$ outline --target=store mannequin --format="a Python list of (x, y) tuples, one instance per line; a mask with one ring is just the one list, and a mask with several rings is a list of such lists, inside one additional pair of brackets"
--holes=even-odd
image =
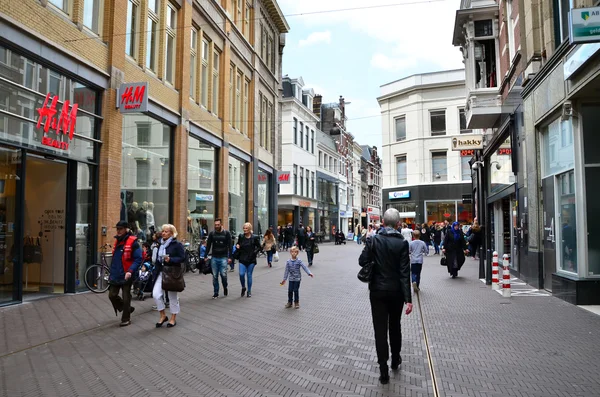
[(146, 233), (147, 225), (147, 217), (146, 210), (148, 206), (148, 202), (144, 201), (141, 206), (138, 210), (137, 215), (138, 225), (140, 229), (143, 233)]
[(154, 204), (153, 202), (149, 202), (147, 203), (146, 216), (146, 221), (148, 229), (155, 229), (155, 221), (153, 213), (154, 208)]
[(129, 227), (135, 235), (138, 231), (140, 229), (139, 224), (139, 222), (137, 218), (138, 216), (139, 204), (136, 202), (132, 202), (132, 203), (128, 211), (128, 217)]

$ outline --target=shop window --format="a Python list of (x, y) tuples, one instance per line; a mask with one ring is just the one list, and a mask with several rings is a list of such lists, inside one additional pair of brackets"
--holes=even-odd
[(406, 155), (404, 155), (396, 157), (396, 165), (397, 183), (398, 185), (402, 185), (407, 183), (407, 171), (406, 164), (407, 162)]
[(149, 176), (150, 178), (149, 171), (149, 163), (147, 159), (142, 158), (140, 159), (136, 159), (136, 187), (150, 187)]
[(462, 156), (461, 159), (461, 168), (462, 180), (465, 181), (470, 181), (472, 177), (471, 167), (470, 166), (469, 162), (471, 158), (471, 157), (466, 156)]
[(83, 19), (83, 24), (94, 33), (99, 34), (101, 33), (101, 24), (103, 17), (103, 0), (84, 0)]
[(247, 164), (229, 155), (230, 177), (229, 204), (229, 230), (234, 235), (241, 233), (243, 224), (247, 221), (246, 217), (247, 199), (246, 183), (247, 177)]
[(443, 181), (447, 181), (447, 152), (432, 152), (432, 181), (435, 182)]
[(428, 223), (436, 222), (442, 222), (447, 221), (451, 223), (456, 220), (456, 201), (441, 201), (439, 202), (426, 202), (427, 220)]
[(515, 176), (512, 170), (512, 155), (510, 137), (500, 146), (500, 148), (490, 156), (489, 165), (490, 163), (489, 171), (490, 175), (489, 179), (490, 183), (490, 192), (493, 194), (501, 191), (515, 183)]
[(255, 233), (262, 235), (264, 234), (270, 225), (269, 222), (270, 193), (271, 189), (271, 175), (259, 169), (258, 174), (260, 177), (258, 181), (256, 207), (257, 205), (257, 215), (258, 223), (255, 229)]
[(459, 125), (460, 133), (463, 134), (471, 133), (473, 131), (467, 128), (466, 113), (464, 108), (460, 108), (462, 109), (459, 109)]
[(575, 189), (574, 170), (568, 172), (560, 175), (557, 179), (557, 183), (559, 190), (559, 201), (560, 237), (557, 241), (562, 241), (560, 266), (561, 270), (577, 273), (578, 269), (577, 240), (576, 205)]
[(190, 135), (188, 147), (188, 227), (189, 239), (192, 244), (193, 250), (197, 248), (202, 237), (206, 237), (212, 225), (215, 218), (217, 191), (216, 193), (217, 151), (218, 150), (196, 137)]
[(395, 131), (396, 141), (402, 141), (406, 139), (406, 120), (405, 116), (401, 116), (403, 117), (396, 118), (395, 121)]
[(575, 155), (574, 151), (572, 126), (570, 121), (564, 121), (557, 119), (542, 129), (542, 177), (546, 177), (555, 174), (557, 174), (574, 167), (574, 161)]
[(139, 19), (140, 5), (140, 0), (128, 0), (127, 16), (126, 29), (126, 54), (133, 58), (137, 60), (138, 56), (138, 49), (139, 37), (138, 32), (139, 28), (138, 23)]
[(434, 111), (430, 111), (430, 118), (431, 136), (437, 136), (446, 134), (446, 127), (445, 110), (438, 110)]

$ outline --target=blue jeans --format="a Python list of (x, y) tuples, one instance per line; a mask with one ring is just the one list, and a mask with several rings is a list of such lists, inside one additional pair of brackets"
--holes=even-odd
[(273, 251), (271, 250), (270, 249), (267, 253), (267, 261), (269, 265), (272, 263), (273, 255)]
[(240, 280), (242, 288), (246, 288), (246, 273), (247, 275), (247, 280), (248, 286), (247, 290), (249, 294), (251, 293), (252, 285), (252, 275), (254, 268), (256, 264), (249, 264), (247, 265), (240, 262), (239, 265), (239, 272)]
[(420, 284), (421, 274), (423, 264), (418, 263), (414, 263), (412, 264), (411, 265), (411, 278), (413, 283), (414, 281), (417, 285), (417, 288)]
[(213, 257), (211, 260), (211, 266), (212, 270), (213, 280), (214, 295), (219, 295), (219, 281), (218, 279), (220, 273), (221, 279), (223, 286), (223, 288), (227, 288), (228, 285), (227, 280), (227, 258), (217, 258)]
[(314, 253), (313, 249), (306, 249), (307, 257), (309, 265), (312, 265), (314, 254)]
[(440, 254), (440, 244), (434, 243), (435, 253), (436, 254)]
[(299, 293), (300, 281), (289, 281), (288, 286), (288, 303), (292, 303), (293, 300), (295, 303), (299, 303)]

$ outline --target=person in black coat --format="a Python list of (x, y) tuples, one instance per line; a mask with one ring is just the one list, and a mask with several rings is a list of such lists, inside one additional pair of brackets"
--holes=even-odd
[(467, 246), (464, 234), (460, 228), (458, 222), (454, 222), (449, 231), (447, 231), (444, 239), (443, 252), (446, 256), (448, 272), (452, 277), (453, 279), (457, 277), (458, 273), (465, 261), (465, 254), (468, 253)]
[(410, 268), (409, 245), (401, 233), (394, 229), (400, 221), (400, 214), (396, 209), (390, 208), (384, 214), (383, 219), (385, 228), (377, 234), (367, 238), (365, 246), (359, 258), (360, 267), (372, 266), (372, 274), (369, 282), (370, 298), (374, 329), (377, 357), (380, 368), (380, 381), (383, 385), (389, 382), (389, 371), (387, 363), (389, 358), (388, 339), (388, 326), (391, 352), (391, 370), (397, 370), (402, 361), (400, 354), (402, 341), (400, 318), (404, 304), (406, 304), (406, 315), (410, 314), (413, 308), (410, 284), (411, 278)]
[(440, 254), (440, 247), (442, 240), (442, 233), (443, 231), (442, 224), (438, 223), (431, 226), (431, 234), (433, 238), (433, 243), (435, 251), (435, 254)]
[[(239, 275), (242, 288), (241, 295), (243, 297), (246, 295), (249, 299), (252, 295), (252, 276), (255, 265), (258, 252), (261, 250), (260, 237), (253, 234), (252, 225), (251, 223), (245, 223), (243, 226), (244, 233), (239, 235), (237, 244), (236, 245), (235, 258), (239, 260)], [(247, 281), (248, 287), (246, 290), (246, 274), (247, 276)]]
[(427, 224), (423, 222), (421, 230), (420, 240), (424, 241), (427, 246), (428, 250), (431, 243), (431, 235), (430, 230)]
[[(185, 260), (185, 250), (182, 244), (176, 240), (177, 235), (177, 231), (174, 225), (168, 224), (162, 225), (162, 238), (155, 263), (158, 275), (154, 286), (152, 295), (155, 301), (158, 310), (160, 314), (160, 319), (156, 326), (157, 328), (162, 326), (168, 319), (165, 313), (165, 303), (163, 299), (164, 292), (162, 286), (162, 274), (165, 266), (182, 266)], [(176, 326), (176, 317), (180, 310), (178, 292), (174, 291), (166, 291), (169, 297), (171, 317), (167, 325), (168, 328)]]

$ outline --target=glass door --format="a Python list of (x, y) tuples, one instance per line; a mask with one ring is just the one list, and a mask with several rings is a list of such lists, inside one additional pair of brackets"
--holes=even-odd
[(17, 287), (20, 274), (19, 258), (20, 243), (17, 220), (21, 211), (21, 198), (22, 151), (0, 147), (0, 304), (6, 303), (20, 299)]
[(554, 177), (549, 177), (542, 180), (543, 214), (544, 231), (543, 248), (543, 259), (544, 275), (543, 288), (550, 291), (552, 290), (552, 274), (556, 272), (556, 235), (555, 212), (555, 202)]
[(558, 192), (557, 218), (559, 223), (557, 225), (557, 239), (560, 243), (558, 257), (558, 262), (560, 270), (577, 274), (578, 270), (577, 245), (576, 203), (575, 196), (575, 189), (574, 170), (556, 176), (556, 184)]

